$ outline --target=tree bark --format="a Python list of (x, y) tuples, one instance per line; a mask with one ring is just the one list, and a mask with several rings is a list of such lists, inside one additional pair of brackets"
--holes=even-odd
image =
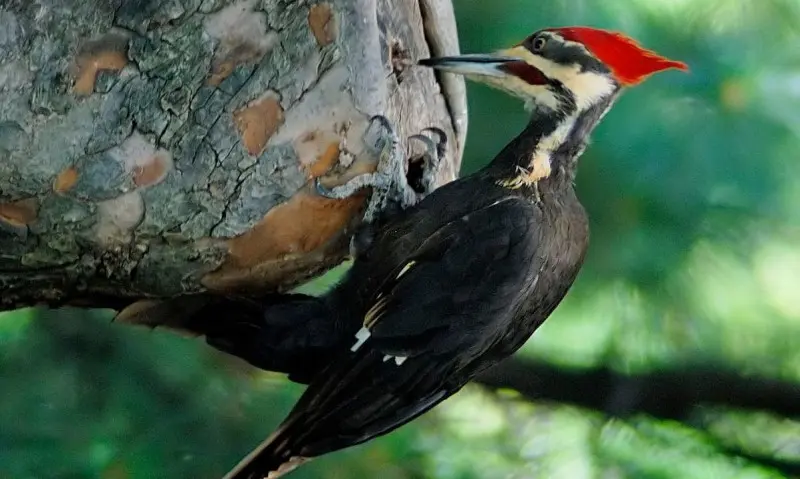
[(375, 161), (363, 153), (362, 134), (371, 115), (385, 114), (405, 137), (431, 125), (441, 127), (449, 136), (447, 161), (438, 184), (456, 178), (466, 131), (466, 107), (463, 80), (409, 65), (414, 59), (459, 52), (450, 0), (339, 0), (335, 1), (253, 0), (5, 0), (0, 3), (0, 310), (35, 304), (62, 304), (73, 299), (91, 297), (117, 299), (166, 296), (201, 290), (259, 292), (289, 288), (344, 259), (348, 236), (360, 214), (366, 195), (344, 200), (329, 200), (314, 194), (311, 179), (321, 176), (329, 186), (375, 168)]

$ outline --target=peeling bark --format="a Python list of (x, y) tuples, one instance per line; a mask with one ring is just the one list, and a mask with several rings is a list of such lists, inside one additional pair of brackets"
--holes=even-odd
[(429, 125), (441, 127), (451, 138), (446, 165), (438, 183), (456, 178), (466, 130), (465, 92), (461, 79), (410, 66), (409, 60), (458, 52), (454, 18), (449, 0), (339, 0), (335, 2), (283, 0), (5, 0), (0, 7), (0, 310), (35, 304), (62, 304), (97, 296), (113, 301), (205, 290), (260, 292), (287, 288), (343, 260), (348, 236), (360, 215), (367, 193), (340, 202), (315, 195), (310, 180), (320, 176), (328, 186), (374, 169), (375, 161), (363, 154), (361, 136), (371, 115), (384, 113), (406, 137)]

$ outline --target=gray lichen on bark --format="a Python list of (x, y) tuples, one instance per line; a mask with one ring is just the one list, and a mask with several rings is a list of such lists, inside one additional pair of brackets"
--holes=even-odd
[[(365, 157), (360, 139), (369, 116), (386, 114), (406, 136), (430, 125), (444, 129), (452, 139), (440, 183), (455, 178), (466, 129), (463, 83), (442, 77), (442, 91), (432, 72), (408, 65), (415, 58), (458, 52), (450, 0), (342, 0), (334, 2), (279, 0), (6, 0), (0, 7), (0, 310), (41, 302), (53, 304), (95, 296), (126, 298), (169, 295), (208, 288), (226, 291), (283, 289), (340, 261), (363, 198), (335, 202), (314, 195), (309, 180), (322, 175), (332, 184), (374, 167), (374, 160)], [(336, 164), (339, 158), (356, 159), (349, 169)]]

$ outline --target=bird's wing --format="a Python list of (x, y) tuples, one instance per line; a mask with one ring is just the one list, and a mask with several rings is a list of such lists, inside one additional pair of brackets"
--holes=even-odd
[(533, 285), (541, 263), (536, 251), (539, 244), (538, 212), (529, 202), (519, 199), (508, 199), (468, 214), (440, 229), (425, 241), (387, 276), (364, 320), (373, 347), (393, 356), (408, 357), (429, 353), (441, 354), (460, 349), (481, 339), (486, 329), (503, 328), (498, 322), (509, 319), (520, 298), (524, 297), (526, 288)]
[(445, 226), (417, 249), (416, 253), (381, 288), (382, 293), (365, 319), (370, 337), (353, 338), (353, 347), (339, 355), (336, 361), (317, 375), (277, 432), (226, 477), (230, 479), (264, 478), (269, 471), (284, 470), (306, 457), (312, 457), (360, 443), (393, 430), (425, 412), (462, 387), (470, 378), (471, 368), (465, 367), (508, 328), (513, 311), (539, 270), (541, 261), (537, 254), (539, 233), (537, 229), (538, 211), (521, 200), (507, 200), (469, 214)]

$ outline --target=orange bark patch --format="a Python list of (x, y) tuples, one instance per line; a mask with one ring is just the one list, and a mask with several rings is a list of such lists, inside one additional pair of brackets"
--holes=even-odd
[(218, 42), (207, 83), (213, 86), (217, 86), (234, 71), (237, 66), (248, 63), (256, 63), (277, 44), (280, 38), (279, 34), (269, 28), (266, 13), (257, 8), (258, 2), (251, 0), (237, 0), (229, 2), (227, 6), (207, 16), (203, 24), (205, 33)]
[(249, 105), (234, 112), (234, 121), (238, 129), (245, 147), (250, 155), (257, 156), (263, 151), (269, 139), (284, 122), (284, 113), (279, 101), (273, 93), (263, 98), (255, 101)]
[(316, 161), (307, 167), (308, 174), (312, 179), (323, 175), (331, 169), (335, 165), (338, 160), (340, 150), (338, 142), (334, 142), (329, 144), (322, 154), (318, 157)]
[(264, 50), (259, 49), (247, 44), (243, 44), (231, 49), (223, 54), (218, 58), (214, 59), (207, 82), (210, 86), (219, 86), (234, 70), (237, 66), (245, 64), (258, 62), (264, 54)]
[(37, 219), (39, 203), (34, 197), (9, 203), (0, 203), (0, 220), (15, 227), (27, 226)]
[(335, 40), (337, 34), (336, 23), (330, 4), (324, 3), (312, 6), (309, 12), (308, 21), (311, 30), (317, 41), (320, 46), (325, 46), (331, 43)]
[(257, 224), (249, 231), (229, 241), (231, 263), (240, 268), (246, 268), (267, 260), (280, 258), (285, 255), (306, 253), (319, 247), (345, 226), (360, 207), (364, 196), (338, 200), (327, 199), (304, 192), (300, 192), (288, 201), (274, 208)]
[(224, 60), (212, 65), (212, 69), (207, 81), (208, 84), (212, 86), (219, 86), (233, 71), (237, 64), (231, 60)]
[(53, 185), (53, 189), (56, 193), (61, 194), (65, 193), (74, 187), (78, 179), (78, 172), (74, 165), (62, 171), (55, 179)]
[(281, 263), (290, 264), (310, 253), (320, 249), (341, 235), (353, 218), (362, 208), (366, 196), (363, 192), (343, 200), (330, 200), (305, 191), (301, 191), (286, 202), (270, 210), (263, 219), (247, 232), (228, 241), (228, 256), (224, 264), (217, 270), (205, 276), (203, 283), (211, 289), (226, 289), (247, 286), (265, 280), (261, 276), (273, 274), (281, 270)]
[(75, 82), (73, 88), (73, 92), (78, 95), (89, 95), (93, 92), (96, 79), (98, 72), (105, 70), (110, 71), (119, 71), (127, 65), (128, 61), (124, 51), (106, 50), (79, 55), (76, 59), (73, 71)]
[(151, 161), (147, 162), (142, 165), (135, 168), (133, 172), (133, 182), (138, 187), (150, 186), (159, 183), (165, 176), (167, 172), (171, 167), (171, 162), (165, 154), (157, 154), (152, 157)]

